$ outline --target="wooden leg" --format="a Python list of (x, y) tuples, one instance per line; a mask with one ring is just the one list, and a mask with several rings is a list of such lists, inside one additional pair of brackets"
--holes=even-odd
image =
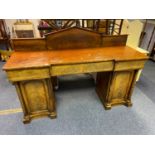
[(59, 85), (58, 80), (58, 78), (56, 76), (52, 76), (54, 77), (51, 77), (51, 79), (53, 86), (54, 89), (57, 90), (59, 86), (58, 83)]
[(96, 90), (106, 110), (107, 109), (111, 109), (112, 106), (119, 105), (125, 105), (129, 107), (132, 106), (131, 99), (132, 92), (133, 90), (136, 79), (136, 75), (137, 71), (119, 71), (115, 72), (108, 72), (98, 73), (97, 75), (97, 79)]
[(50, 112), (49, 118), (53, 119), (57, 117), (56, 112), (52, 112), (51, 114)]
[(111, 103), (105, 102), (105, 104), (103, 104), (105, 109), (106, 110), (110, 110), (111, 108)]
[(132, 105), (131, 99), (129, 101), (128, 99), (125, 105), (128, 107), (131, 107)]
[(45, 116), (49, 116), (51, 118), (55, 118), (56, 116), (55, 103), (55, 99), (52, 84), (50, 79), (42, 79), (40, 80), (21, 81), (15, 83), (16, 88), (21, 104), (23, 110), (24, 116), (23, 122), (26, 123), (30, 123), (32, 118), (37, 118)]
[(23, 121), (24, 124), (27, 124), (31, 122), (31, 120), (29, 116), (24, 116)]

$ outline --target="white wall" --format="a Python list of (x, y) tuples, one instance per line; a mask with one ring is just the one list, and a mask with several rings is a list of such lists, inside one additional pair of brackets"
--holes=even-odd
[[(29, 19), (29, 21), (33, 23), (34, 29), (34, 34), (35, 38), (40, 38), (40, 34), (38, 30), (39, 20), (40, 19)], [(12, 27), (13, 25), (16, 21), (16, 19), (5, 19), (6, 24), (8, 27), (11, 33), (11, 37), (13, 37), (12, 32)]]
[(127, 45), (132, 47), (134, 48), (138, 47), (140, 36), (143, 29), (144, 23), (139, 20), (124, 20), (122, 28), (122, 30), (121, 34), (128, 34)]

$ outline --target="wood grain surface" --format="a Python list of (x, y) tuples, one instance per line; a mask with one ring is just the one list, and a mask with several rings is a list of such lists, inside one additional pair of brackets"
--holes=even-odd
[(11, 57), (4, 66), (3, 69), (6, 70), (16, 69), (25, 68), (46, 67), (52, 65), (70, 64), (81, 63), (93, 62), (108, 61), (113, 60), (118, 61), (143, 60), (147, 60), (148, 58), (145, 54), (138, 52), (138, 51), (127, 46), (121, 46), (117, 47), (105, 47), (97, 48), (77, 49), (60, 50), (44, 51), (37, 51), (37, 53), (33, 51), (26, 51), (14, 52)]

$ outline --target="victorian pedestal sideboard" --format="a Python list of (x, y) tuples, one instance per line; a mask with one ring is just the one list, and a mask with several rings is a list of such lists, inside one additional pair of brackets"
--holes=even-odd
[(43, 39), (21, 39), (13, 40), (15, 51), (7, 62), (3, 68), (6, 72), (9, 80), (15, 85), (22, 107), (24, 114), (24, 118), (23, 122), (26, 123), (30, 122), (34, 118), (44, 116), (48, 116), (52, 118), (56, 117), (56, 101), (53, 88), (55, 84), (54, 79), (58, 76), (71, 74), (88, 73), (97, 72), (96, 91), (106, 109), (110, 109), (113, 105), (122, 105), (131, 106), (131, 96), (135, 83), (137, 71), (143, 68), (145, 62), (148, 58), (147, 56), (125, 45), (127, 36), (102, 36), (97, 33), (79, 28), (74, 27), (49, 34)]

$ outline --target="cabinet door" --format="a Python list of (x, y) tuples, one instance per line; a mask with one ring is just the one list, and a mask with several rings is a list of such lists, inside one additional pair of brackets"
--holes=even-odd
[(24, 122), (29, 122), (31, 119), (32, 118), (44, 116), (48, 116), (52, 118), (53, 116), (53, 119), (56, 115), (55, 106), (55, 99), (51, 81), (51, 79), (40, 79), (38, 80), (31, 80), (18, 82), (14, 85), (16, 85), (17, 92), (22, 105), (23, 110), (25, 119)]
[(109, 100), (110, 100), (112, 104), (117, 104), (123, 102), (121, 103), (128, 101), (126, 100), (130, 100), (130, 95), (135, 76), (135, 71), (117, 71), (119, 72), (115, 72), (114, 74), (110, 88)]

